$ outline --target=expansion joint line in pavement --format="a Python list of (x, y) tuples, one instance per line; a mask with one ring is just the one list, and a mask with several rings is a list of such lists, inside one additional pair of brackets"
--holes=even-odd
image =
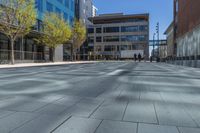
[(98, 128), (99, 128), (103, 121), (102, 119), (101, 121), (95, 130), (94, 133), (96, 133)]
[(97, 111), (104, 102), (105, 101), (104, 99), (96, 109), (94, 109), (94, 111), (87, 117), (89, 118), (93, 115), (95, 111)]
[(139, 123), (137, 121), (136, 133), (140, 132), (138, 131), (139, 129)]
[(123, 122), (125, 114), (129, 103), (129, 101), (128, 101), (125, 108), (122, 119)]
[(155, 104), (154, 102), (153, 104), (155, 113), (157, 121), (158, 126), (159, 125), (159, 121), (156, 109)]
[(69, 117), (56, 127), (49, 133), (52, 133), (56, 130), (67, 121), (73, 116), (69, 116)]
[(176, 127), (179, 133), (181, 133), (180, 129), (179, 129), (177, 125)]
[(54, 101), (50, 102), (43, 106), (33, 111), (34, 112), (35, 112), (41, 109), (42, 108), (43, 108), (55, 102), (64, 98), (65, 97), (62, 97)]
[[(15, 128), (10, 131), (9, 133), (12, 132), (17, 129), (24, 126), (26, 124), (40, 117), (42, 115), (39, 115), (35, 117), (34, 118), (29, 120)], [(13, 112), (12, 114), (14, 114)], [(16, 113), (16, 112), (15, 111), (15, 113)], [(29, 113), (30, 113), (30, 112), (29, 111)]]

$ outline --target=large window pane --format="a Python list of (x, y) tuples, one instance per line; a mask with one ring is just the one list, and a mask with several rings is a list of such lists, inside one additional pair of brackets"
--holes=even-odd
[(119, 27), (105, 27), (104, 29), (104, 33), (110, 33), (115, 32), (119, 32)]
[(88, 33), (94, 33), (94, 28), (88, 28)]
[(121, 32), (137, 32), (138, 30), (138, 26), (125, 26), (121, 27)]
[(46, 7), (48, 12), (53, 12), (53, 5), (51, 3), (47, 2), (46, 5), (47, 3)]
[(96, 42), (102, 42), (102, 37), (96, 37)]
[(105, 36), (104, 38), (103, 36), (103, 41), (106, 42), (119, 42), (119, 36)]

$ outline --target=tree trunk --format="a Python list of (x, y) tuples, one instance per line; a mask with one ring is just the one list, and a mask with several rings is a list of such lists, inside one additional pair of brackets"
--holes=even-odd
[(15, 59), (14, 54), (14, 40), (12, 39), (10, 39), (11, 45), (11, 59), (10, 60), (12, 65), (16, 64), (15, 63), (14, 57)]
[(55, 48), (52, 48), (52, 62), (55, 62)]
[(76, 56), (76, 52), (74, 50), (74, 60), (75, 62), (77, 57)]
[(71, 61), (73, 61), (73, 44), (71, 42)]

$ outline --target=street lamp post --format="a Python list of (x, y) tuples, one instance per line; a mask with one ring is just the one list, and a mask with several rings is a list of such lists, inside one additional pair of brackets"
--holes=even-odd
[[(160, 48), (159, 35), (159, 21), (156, 26), (157, 37), (157, 41), (158, 49)], [(158, 51), (158, 56), (159, 54), (159, 49)]]
[(155, 46), (155, 36), (156, 34), (154, 32), (153, 37), (153, 58), (154, 58)]

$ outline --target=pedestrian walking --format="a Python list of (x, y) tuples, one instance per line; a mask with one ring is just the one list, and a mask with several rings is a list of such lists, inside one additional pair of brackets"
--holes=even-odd
[(134, 59), (136, 63), (137, 60), (137, 54), (134, 54)]
[(138, 57), (140, 63), (141, 61), (141, 54), (139, 52)]
[(153, 57), (151, 55), (150, 60), (151, 63), (153, 61)]

